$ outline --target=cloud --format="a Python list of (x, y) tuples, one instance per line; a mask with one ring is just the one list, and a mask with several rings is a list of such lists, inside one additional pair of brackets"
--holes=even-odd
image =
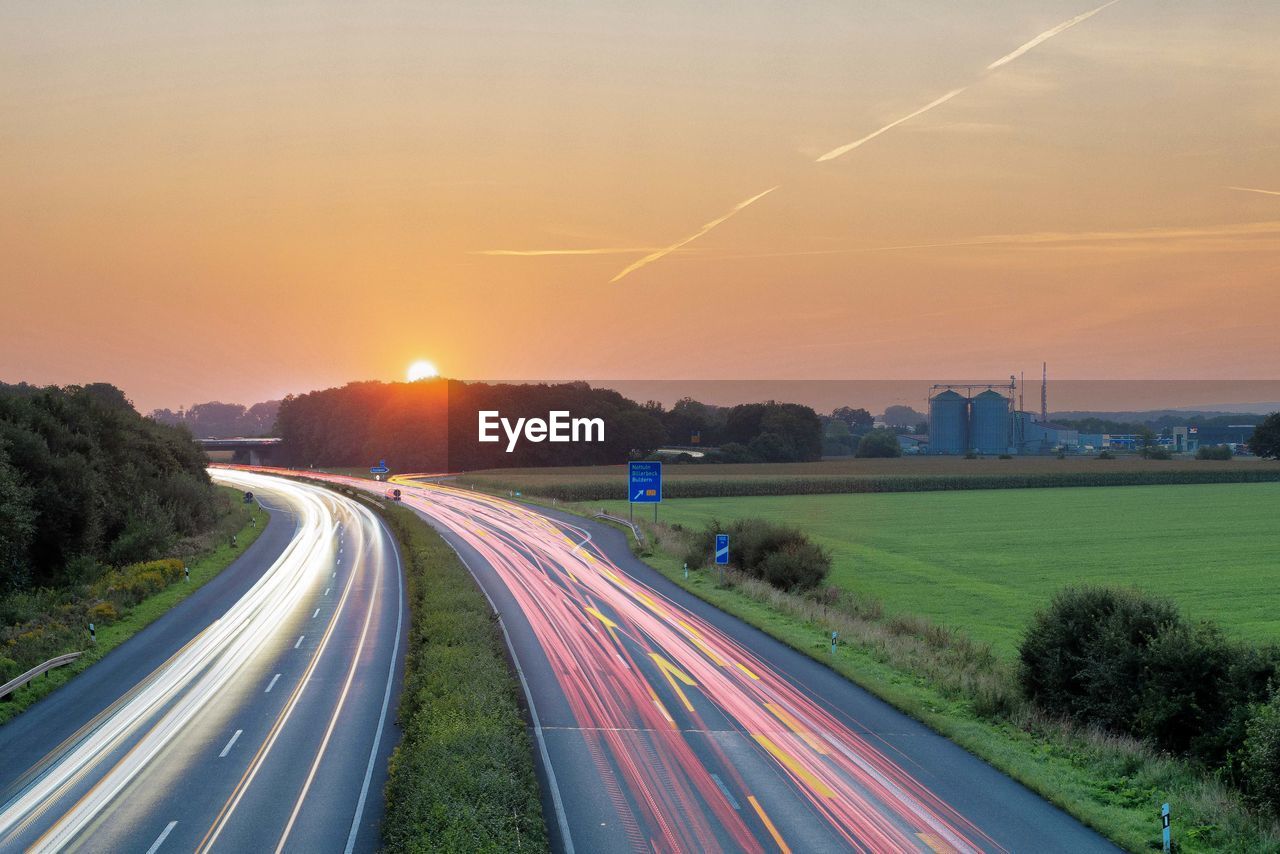
[(952, 241), (875, 246), (770, 252), (707, 256), (718, 260), (735, 259), (754, 259), (892, 252), (928, 249), (994, 246), (1019, 246), (1085, 244), (1129, 242), (1209, 241), (1227, 238), (1280, 237), (1280, 221), (1262, 221), (1208, 226), (1166, 227), (1109, 231), (1075, 232), (1039, 232), (987, 235)]
[(1120, 0), (1110, 0), (1110, 1), (1092, 10), (1076, 16), (1044, 32), (987, 66), (986, 71), (992, 71), (1012, 62), (1044, 42), (1088, 19), (1119, 1)]
[(739, 203), (723, 215), (705, 224), (697, 231), (688, 237), (669, 246), (649, 253), (624, 269), (611, 279), (609, 283), (615, 283), (635, 271), (671, 253), (700, 238), (739, 212), (778, 188), (774, 186)]
[(1226, 189), (1238, 191), (1280, 196), (1280, 191), (1246, 187), (1232, 186), (1228, 186)]

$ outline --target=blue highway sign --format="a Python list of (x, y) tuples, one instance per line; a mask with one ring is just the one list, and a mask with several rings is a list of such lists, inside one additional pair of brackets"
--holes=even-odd
[(370, 468), (370, 473), (375, 474), (385, 474), (389, 472), (389, 469), (386, 464), (386, 459), (381, 459), (379, 464)]
[(715, 546), (715, 563), (719, 565), (725, 565), (729, 563), (729, 535), (725, 534), (717, 534)]
[(660, 503), (662, 499), (662, 462), (629, 462), (629, 479), (628, 496), (631, 503), (653, 504)]

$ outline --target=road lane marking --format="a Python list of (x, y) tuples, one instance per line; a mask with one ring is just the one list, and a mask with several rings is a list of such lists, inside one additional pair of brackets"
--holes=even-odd
[(282, 674), (277, 673), (272, 679), (267, 687), (263, 693), (270, 693), (280, 678)]
[(347, 582), (327, 626), (302, 676), (257, 752), (231, 795), (224, 804), (196, 851), (205, 854), (212, 848), (269, 754), (297, 704), (332, 636), (354, 585), (356, 573), (353, 573)]
[(956, 854), (956, 850), (935, 834), (924, 832), (920, 832), (916, 834), (918, 838), (936, 854)]
[(762, 821), (783, 854), (790, 854), (790, 850), (767, 814), (754, 796), (749, 795), (748, 800)]
[(294, 646), (294, 649), (298, 649), (305, 637), (306, 636), (301, 634)]
[(328, 596), (330, 592), (331, 588), (327, 587), (323, 595)]
[(695, 687), (697, 683), (675, 665), (657, 653), (649, 653), (650, 657), (659, 668), (688, 711), (693, 712), (694, 708), (683, 691), (677, 683), (677, 679), (687, 686)]
[(819, 796), (829, 798), (835, 797), (835, 792), (806, 768), (790, 754), (777, 745), (765, 735), (752, 733), (753, 738), (793, 774), (802, 780)]
[(314, 612), (313, 611), (313, 615), (312, 619), (314, 619), (318, 616), (320, 609), (321, 608), (316, 608)]
[(225, 758), (228, 754), (242, 733), (242, 730), (237, 729), (219, 755), (219, 758)]
[(391, 650), (387, 682), (377, 728), (360, 794), (355, 811), (344, 854), (352, 854), (357, 838), (363, 811), (371, 783), (371, 778), (375, 768), (376, 758), (387, 716), (394, 680), (395, 667), (399, 657), (399, 649), (404, 614), (403, 591), (404, 582), (399, 549), (383, 521), (379, 519), (379, 524), (393, 545), (392, 551), (396, 558), (397, 580), (397, 622), (395, 638)]
[(146, 854), (156, 854), (156, 853), (170, 834), (178, 822), (175, 820), (169, 822), (165, 828), (158, 837), (147, 850)]
[(801, 723), (783, 708), (771, 702), (766, 702), (765, 707), (771, 712), (791, 730), (800, 737), (816, 752), (825, 755), (829, 753), (826, 747), (817, 737), (803, 727)]
[[(379, 596), (371, 596), (357, 645), (351, 656), (351, 662), (346, 679), (308, 773), (275, 849), (276, 854), (282, 852), (303, 805), (328, 746), (348, 697), (365, 647), (370, 628), (373, 623), (375, 605), (379, 600)], [(376, 590), (381, 589), (382, 569), (382, 562), (376, 565), (372, 588)]]
[(719, 775), (712, 773), (711, 777), (735, 811), (740, 811), (740, 804), (733, 796)]

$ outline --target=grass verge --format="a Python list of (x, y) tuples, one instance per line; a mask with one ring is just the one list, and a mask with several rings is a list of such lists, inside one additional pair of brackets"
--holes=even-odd
[(382, 835), (385, 849), (392, 852), (465, 851), (477, 852), (546, 851), (548, 846), (530, 740), (519, 699), (519, 688), (507, 662), (501, 629), (482, 592), (447, 542), (411, 511), (394, 505), (380, 510), (400, 542), (407, 574), (410, 626), (403, 692), (398, 712), (404, 736), (391, 758)]
[[(682, 535), (666, 526), (644, 522), (648, 543), (639, 556), (677, 585), (828, 666), (962, 746), (1130, 851), (1160, 850), (1160, 803), (1173, 804), (1176, 850), (1183, 852), (1216, 851), (1280, 851), (1280, 825), (1248, 808), (1236, 792), (1185, 761), (1163, 755), (1140, 742), (1074, 726), (1045, 716), (1021, 699), (1009, 661), (960, 632), (916, 616), (886, 614), (877, 600), (844, 591), (827, 601), (783, 592), (731, 573), (722, 584), (714, 571), (692, 571), (685, 580), (680, 559)], [(841, 642), (833, 655), (828, 641), (832, 630), (840, 631)], [(578, 507), (587, 516), (596, 508)]]
[[(176, 581), (124, 612), (117, 620), (101, 627), (95, 644), (90, 644), (86, 627), (82, 645), (78, 643), (52, 652), (48, 657), (83, 649), (84, 654), (73, 663), (49, 672), (18, 690), (8, 699), (0, 702), (0, 726), (63, 685), (185, 599), (231, 564), (266, 529), (270, 514), (258, 512), (256, 506), (242, 504), (240, 490), (218, 486), (227, 510), (212, 530), (183, 544), (180, 549), (190, 570), (190, 582)], [(232, 548), (228, 542), (233, 534), (238, 538), (238, 548)], [(256, 514), (256, 526), (250, 519)]]

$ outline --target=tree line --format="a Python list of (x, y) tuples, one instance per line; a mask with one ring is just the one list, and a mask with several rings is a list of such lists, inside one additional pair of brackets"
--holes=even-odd
[(200, 438), (226, 438), (272, 436), (281, 401), (274, 400), (258, 403), (248, 407), (238, 404), (211, 402), (196, 404), (185, 410), (180, 408), (176, 411), (166, 408), (153, 410), (147, 417), (162, 424), (186, 427), (193, 436)]
[[(442, 379), (407, 383), (362, 382), (285, 398), (275, 424), (285, 463), (302, 466), (365, 466), (383, 459), (396, 471), (455, 471), (503, 467), (617, 464), (648, 455), (661, 447), (714, 448), (701, 460), (733, 462), (817, 460), (822, 453), (822, 422), (811, 407), (771, 401), (720, 408), (684, 398), (669, 409), (655, 401), (639, 404), (610, 389), (594, 388), (584, 382), (545, 384), (489, 384)], [(567, 411), (575, 418), (601, 418), (605, 425), (603, 442), (554, 443), (522, 441), (509, 453), (504, 442), (490, 444), (478, 442), (478, 412), (498, 411), (504, 419), (546, 418), (551, 411)]]
[(104, 565), (117, 566), (159, 557), (180, 538), (206, 530), (217, 519), (215, 492), (205, 470), (208, 459), (186, 431), (142, 418), (120, 390), (108, 384), (59, 387), (0, 384), (0, 594), (15, 590), (90, 582), (103, 572)]

